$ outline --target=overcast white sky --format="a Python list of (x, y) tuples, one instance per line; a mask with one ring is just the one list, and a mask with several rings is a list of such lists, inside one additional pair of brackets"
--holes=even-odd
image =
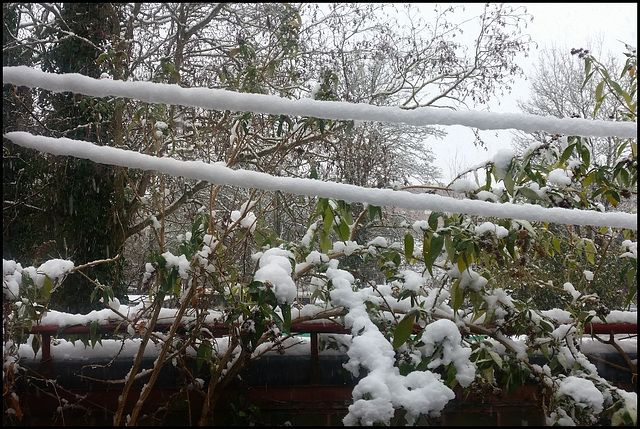
[[(529, 13), (533, 14), (534, 19), (523, 32), (530, 34), (534, 42), (538, 43), (540, 49), (555, 44), (560, 47), (565, 46), (569, 49), (583, 47), (591, 40), (603, 39), (603, 49), (619, 57), (621, 62), (625, 59), (622, 53), (624, 46), (619, 40), (637, 46), (637, 3), (509, 3), (513, 5), (524, 5)], [(490, 158), (501, 148), (510, 146), (511, 132), (507, 131), (497, 133), (488, 131), (481, 133), (488, 150), (486, 151), (473, 147), (473, 133), (467, 128), (459, 126), (447, 127), (449, 135), (444, 141), (434, 141), (431, 146), (437, 157), (437, 165), (442, 169), (445, 179), (453, 177), (454, 170), (459, 171)], [(490, 104), (490, 110), (496, 112), (520, 112), (517, 106), (517, 100), (526, 100), (529, 93), (529, 83), (523, 79), (514, 86), (514, 91), (503, 99)], [(537, 50), (532, 50), (529, 58), (521, 58), (521, 64), (525, 70), (531, 70), (537, 58)], [(482, 12), (483, 4), (479, 3), (465, 4), (466, 13), (478, 15)], [(486, 110), (488, 108), (479, 106), (475, 109)]]

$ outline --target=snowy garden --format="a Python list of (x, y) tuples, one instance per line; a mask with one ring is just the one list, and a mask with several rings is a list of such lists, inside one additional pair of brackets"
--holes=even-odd
[[(241, 369), (269, 354), (303, 354), (309, 352), (309, 338), (299, 335), (306, 323), (340, 327), (346, 334), (323, 333), (320, 353), (340, 352), (349, 356), (344, 368), (355, 377), (365, 371), (355, 388), (343, 425), (411, 424), (436, 417), (455, 396), (454, 386), (469, 390), (475, 385), (489, 385), (511, 390), (530, 382), (544, 391), (543, 408), (547, 425), (637, 425), (637, 393), (619, 388), (601, 376), (589, 357), (599, 353), (620, 353), (626, 360), (633, 381), (637, 376), (637, 335), (615, 331), (615, 326), (637, 327), (637, 135), (634, 55), (629, 55), (620, 79), (631, 77), (631, 91), (594, 58), (586, 56), (587, 78), (599, 82), (596, 99), (619, 98), (626, 112), (610, 120), (550, 117), (522, 113), (504, 114), (423, 107), (413, 109), (321, 99), (322, 84), (300, 98), (144, 81), (119, 80), (104, 72), (100, 79), (74, 73), (51, 73), (25, 66), (3, 67), (3, 85), (22, 88), (106, 100), (114, 105), (125, 99), (144, 103), (129, 131), (151, 130), (152, 143), (144, 150), (14, 130), (4, 134), (4, 141), (42, 157), (72, 157), (125, 172), (125, 180), (151, 172), (156, 183), (139, 196), (132, 182), (125, 190), (144, 207), (139, 231), (152, 246), (132, 234), (125, 241), (128, 261), (138, 261), (132, 285), (124, 294), (100, 278), (84, 275), (84, 269), (119, 264), (125, 256), (121, 253), (103, 259), (43, 258), (34, 265), (3, 259), (3, 349), (4, 421), (18, 422), (23, 416), (17, 380), (30, 374), (25, 362), (41, 360), (45, 351), (51, 359), (130, 359), (131, 371), (121, 380), (110, 380), (122, 389), (112, 424), (135, 425), (162, 368), (171, 365), (186, 373), (184, 390), (200, 392), (204, 404), (193, 424), (209, 424), (218, 396)], [(549, 136), (519, 152), (506, 149), (491, 155), (448, 186), (432, 188), (415, 183), (396, 183), (382, 187), (321, 179), (313, 164), (291, 173), (274, 154), (295, 158), (297, 149), (285, 147), (290, 139), (308, 143), (338, 122), (356, 130), (376, 123), (418, 127), (462, 125), (482, 130), (512, 129)], [(226, 161), (193, 160), (183, 154), (201, 149), (173, 137), (168, 123), (149, 113), (158, 106), (179, 106), (233, 116), (223, 142), (231, 157)], [(63, 311), (50, 303), (81, 275), (94, 285), (90, 299), (97, 308), (86, 312)], [(604, 166), (586, 142), (592, 136), (616, 140), (616, 163)], [(284, 138), (268, 140), (274, 147), (252, 147), (252, 115), (271, 121), (267, 129)], [(64, 203), (69, 217), (82, 210), (81, 197), (70, 195)], [(183, 189), (192, 207), (171, 211)], [(265, 168), (236, 160), (273, 156)], [(46, 326), (58, 329), (50, 344), (42, 344)], [(83, 335), (63, 334), (66, 327), (88, 327)], [(143, 368), (142, 357), (153, 358), (153, 367)], [(139, 379), (145, 382), (140, 392), (130, 388)], [(545, 364), (531, 363), (531, 356), (545, 357)], [(58, 413), (75, 406), (65, 400)], [(277, 222), (296, 218), (284, 227)], [(118, 328), (105, 334), (104, 326)]]

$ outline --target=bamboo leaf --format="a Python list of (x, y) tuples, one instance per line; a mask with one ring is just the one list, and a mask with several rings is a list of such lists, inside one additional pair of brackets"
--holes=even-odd
[(404, 250), (407, 261), (409, 261), (413, 258), (414, 246), (414, 241), (413, 236), (409, 233), (407, 233), (404, 238)]
[(518, 192), (528, 199), (531, 200), (536, 201), (541, 199), (541, 198), (535, 191), (530, 188), (526, 187), (519, 187)]
[(605, 191), (603, 195), (614, 207), (618, 207), (617, 206), (620, 201), (620, 197), (618, 193), (615, 191), (610, 189), (606, 191)]
[(603, 100), (603, 91), (605, 82), (603, 79), (597, 86), (595, 92), (595, 96), (597, 101), (600, 101), (602, 98)]
[(438, 234), (434, 234), (431, 240), (430, 245), (430, 264), (432, 267), (439, 256), (441, 252), (444, 245), (444, 236)]
[(452, 303), (452, 308), (457, 312), (463, 302), (464, 298), (463, 290), (459, 287), (460, 283), (460, 279), (457, 279), (452, 286), (450, 290), (451, 297)]
[(410, 337), (412, 333), (415, 319), (415, 313), (410, 313), (405, 316), (398, 324), (395, 329), (393, 341), (393, 346), (394, 350), (405, 344)]

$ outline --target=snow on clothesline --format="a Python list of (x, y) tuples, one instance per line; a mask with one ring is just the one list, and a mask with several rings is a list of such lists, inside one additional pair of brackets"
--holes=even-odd
[(270, 95), (239, 93), (225, 90), (204, 88), (185, 88), (175, 85), (148, 82), (95, 79), (79, 74), (52, 74), (23, 66), (3, 67), (3, 82), (21, 86), (38, 87), (56, 92), (68, 91), (97, 97), (116, 96), (140, 100), (145, 102), (189, 106), (217, 110), (246, 111), (279, 115), (283, 114), (339, 120), (377, 121), (392, 123), (403, 123), (416, 126), (437, 125), (463, 125), (483, 130), (516, 129), (527, 132), (544, 131), (555, 134), (603, 137), (637, 138), (637, 124), (586, 119), (546, 117), (520, 113), (496, 113), (473, 111), (454, 111), (429, 107), (408, 110), (400, 108), (308, 99), (293, 100)]
[(182, 161), (169, 158), (160, 158), (132, 151), (104, 146), (97, 146), (91, 143), (63, 138), (58, 139), (41, 136), (35, 136), (25, 132), (10, 132), (4, 136), (18, 145), (57, 155), (73, 156), (91, 160), (95, 162), (145, 170), (154, 170), (170, 175), (206, 181), (220, 185), (226, 185), (270, 191), (279, 191), (299, 195), (324, 197), (351, 202), (358, 202), (381, 206), (392, 206), (412, 210), (429, 210), (501, 218), (507, 218), (558, 223), (574, 225), (589, 225), (603, 227), (637, 229), (637, 215), (618, 212), (601, 212), (559, 208), (547, 208), (530, 204), (496, 203), (468, 199), (462, 200), (431, 194), (415, 194), (405, 191), (396, 191), (388, 189), (366, 188), (353, 185), (298, 178), (280, 177), (248, 170), (234, 170), (221, 163), (210, 164), (200, 161)]

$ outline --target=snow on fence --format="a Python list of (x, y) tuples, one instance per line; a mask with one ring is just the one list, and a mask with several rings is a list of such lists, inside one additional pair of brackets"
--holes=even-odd
[[(39, 334), (42, 338), (42, 346), (41, 361), (45, 362), (52, 358), (51, 347), (51, 336), (89, 334), (94, 330), (97, 333), (108, 335), (128, 330), (128, 325), (122, 324), (112, 324), (100, 325), (96, 328), (92, 328), (89, 324), (69, 326), (49, 325), (34, 325), (27, 332), (31, 334)], [(318, 334), (350, 334), (352, 330), (332, 321), (320, 321), (304, 322), (290, 325), (290, 331), (295, 334), (310, 334), (310, 347), (309, 352), (312, 357), (316, 358), (319, 352), (318, 343)], [(637, 323), (610, 323), (606, 321), (599, 323), (591, 323), (585, 326), (584, 335), (594, 334), (637, 334)], [(220, 338), (229, 335), (229, 328), (220, 322), (216, 324), (203, 326), (213, 337)], [(157, 324), (153, 328), (154, 332), (168, 332), (172, 324)], [(418, 333), (423, 329), (418, 325), (414, 325), (414, 333)], [(181, 328), (186, 330), (186, 323)], [(486, 328), (493, 328), (491, 325)]]
[[(398, 107), (386, 107), (340, 102), (321, 101), (309, 99), (292, 100), (270, 95), (237, 93), (229, 91), (203, 88), (185, 88), (175, 85), (146, 82), (115, 81), (108, 79), (94, 79), (78, 74), (52, 74), (20, 66), (16, 67), (3, 67), (3, 83), (42, 88), (58, 92), (70, 91), (97, 97), (120, 96), (152, 103), (178, 104), (205, 108), (275, 114), (289, 114), (341, 120), (362, 120), (409, 124), (418, 126), (459, 124), (484, 129), (500, 129), (513, 128), (529, 132), (540, 130), (552, 133), (604, 137), (637, 138), (637, 124), (579, 119), (562, 119), (524, 114), (503, 114), (484, 112), (457, 112), (432, 108), (405, 110)], [(528, 204), (497, 203), (475, 200), (461, 200), (430, 194), (414, 194), (409, 192), (367, 188), (308, 179), (278, 177), (254, 171), (230, 169), (220, 164), (209, 164), (199, 161), (181, 161), (168, 158), (159, 158), (135, 152), (68, 139), (55, 139), (22, 132), (10, 132), (4, 136), (17, 144), (48, 153), (86, 158), (96, 162), (146, 170), (155, 170), (167, 174), (208, 181), (220, 185), (228, 185), (272, 191), (277, 190), (298, 195), (326, 197), (347, 201), (417, 210), (429, 210), (485, 216), (603, 227), (613, 227), (637, 230), (637, 215), (617, 212), (604, 213), (574, 209), (549, 208)]]

